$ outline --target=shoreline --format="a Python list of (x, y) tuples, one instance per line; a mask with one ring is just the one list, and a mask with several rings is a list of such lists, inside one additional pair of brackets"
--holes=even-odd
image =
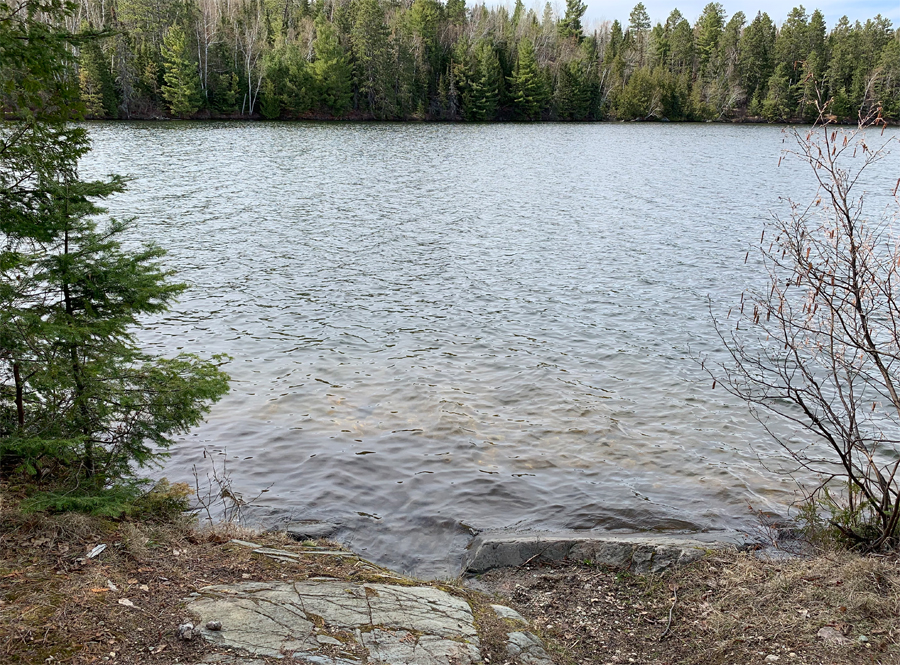
[[(553, 119), (526, 121), (503, 119), (488, 121), (467, 121), (460, 119), (428, 118), (378, 118), (361, 114), (341, 117), (314, 114), (306, 116), (268, 119), (258, 113), (250, 115), (239, 115), (202, 113), (187, 117), (173, 117), (160, 114), (142, 114), (113, 118), (91, 117), (81, 119), (80, 123), (109, 122), (147, 122), (231, 122), (254, 123), (289, 123), (361, 124), (374, 123), (428, 125), (454, 125), (469, 126), (502, 125), (534, 126), (547, 124), (554, 125), (652, 124), (709, 125), (817, 126), (817, 123), (800, 118), (776, 122), (772, 122), (760, 117), (742, 117), (707, 120), (675, 120), (651, 118), (626, 120), (610, 119), (571, 120)], [(859, 120), (850, 118), (842, 119), (828, 118), (829, 125), (856, 127)], [(885, 120), (884, 125), (888, 127), (900, 127), (900, 120)]]
[[(481, 551), (530, 557), (515, 567), (493, 567), (449, 581), (422, 581), (385, 569), (325, 539), (299, 541), (281, 533), (253, 531), (227, 524), (204, 528), (177, 516), (161, 523), (143, 518), (112, 520), (73, 514), (22, 514), (7, 504), (0, 513), (0, 650), (10, 664), (67, 662), (72, 663), (264, 665), (278, 663), (368, 663), (366, 649), (376, 648), (366, 635), (372, 630), (402, 651), (426, 637), (412, 629), (374, 624), (359, 634), (347, 629), (340, 611), (313, 628), (319, 655), (286, 657), (272, 646), (253, 647), (245, 656), (240, 646), (257, 632), (277, 641), (263, 624), (250, 624), (243, 609), (258, 593), (276, 600), (288, 591), (332, 598), (353, 588), (366, 595), (408, 593), (467, 609), (477, 635), (461, 638), (467, 662), (497, 665), (593, 665), (597, 663), (639, 663), (653, 665), (781, 662), (793, 665), (894, 663), (900, 652), (900, 569), (897, 558), (867, 557), (845, 552), (827, 552), (783, 558), (753, 556), (731, 537), (727, 543), (711, 534), (696, 534), (703, 540), (647, 535), (484, 532), (470, 551), (470, 561), (487, 561)], [(454, 662), (446, 655), (427, 659), (415, 650), (386, 660), (392, 665)], [(212, 618), (225, 623), (221, 635), (203, 627)], [(188, 621), (197, 627), (191, 640), (178, 635)], [(221, 603), (243, 598), (236, 614)], [(99, 543), (108, 547), (90, 558)]]

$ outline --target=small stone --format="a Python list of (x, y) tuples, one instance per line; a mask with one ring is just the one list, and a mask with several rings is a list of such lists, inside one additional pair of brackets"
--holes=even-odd
[(337, 524), (312, 520), (289, 523), (285, 528), (285, 532), (293, 539), (297, 541), (315, 540), (321, 538), (326, 538), (330, 536), (339, 528)]
[(866, 643), (870, 642), (868, 637), (864, 635), (860, 635), (857, 639), (858, 642), (862, 643)]
[(222, 629), (222, 625), (221, 621), (210, 620), (206, 624), (206, 628), (211, 631), (219, 631)]
[(521, 614), (509, 607), (501, 605), (491, 605), (491, 607), (499, 618), (524, 623), (528, 623)]
[(194, 627), (192, 623), (186, 623), (180, 625), (177, 630), (177, 638), (187, 641), (193, 639), (194, 633)]
[(832, 626), (823, 626), (817, 633), (817, 637), (818, 637), (827, 643), (844, 644), (848, 641), (846, 637)]
[(779, 656), (774, 654), (771, 654), (766, 656), (765, 661), (771, 663), (779, 662), (780, 658)]
[(335, 638), (325, 635), (316, 635), (316, 639), (318, 643), (326, 645), (340, 646), (343, 644)]

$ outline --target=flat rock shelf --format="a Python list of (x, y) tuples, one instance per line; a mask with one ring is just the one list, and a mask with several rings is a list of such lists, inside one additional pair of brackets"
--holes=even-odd
[(596, 534), (580, 532), (526, 533), (497, 531), (481, 533), (472, 541), (464, 561), (465, 574), (477, 575), (496, 568), (515, 567), (530, 563), (571, 560), (629, 570), (636, 573), (656, 573), (676, 565), (684, 565), (699, 558), (709, 551), (725, 547), (744, 548), (748, 546), (744, 536), (737, 533), (694, 534), (686, 535), (618, 534)]
[[(472, 665), (482, 663), (479, 636), (472, 607), (466, 599), (433, 586), (420, 585), (401, 577), (396, 584), (357, 582), (320, 577), (297, 581), (249, 582), (204, 587), (187, 605), (187, 610), (199, 617), (200, 636), (223, 650), (247, 653), (248, 657), (217, 654), (203, 661), (242, 665), (255, 663), (254, 657), (285, 657), (318, 665)], [(506, 627), (507, 653), (526, 665), (553, 665), (539, 637), (528, 631), (527, 621), (510, 608), (496, 604), (492, 609)], [(235, 540), (235, 544), (253, 548), (254, 553), (281, 561), (299, 556), (293, 552), (258, 547), (255, 543)], [(353, 556), (350, 552), (322, 551), (321, 556)]]

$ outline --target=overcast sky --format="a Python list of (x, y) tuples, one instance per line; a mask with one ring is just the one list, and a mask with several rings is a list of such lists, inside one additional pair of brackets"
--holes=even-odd
[[(818, 8), (824, 13), (827, 25), (831, 28), (841, 16), (846, 15), (852, 20), (864, 20), (880, 14), (892, 20), (895, 28), (900, 26), (900, 0), (819, 0), (815, 2), (802, 3), (809, 13)], [(775, 0), (723, 0), (722, 4), (729, 16), (741, 10), (751, 19), (760, 11), (765, 11), (779, 25), (783, 22), (791, 8), (801, 3)], [(663, 22), (673, 8), (677, 8), (693, 24), (709, 0), (643, 0), (653, 23)], [(639, 0), (586, 0), (588, 10), (586, 15), (587, 23), (598, 21), (618, 19), (625, 25), (632, 9)], [(557, 5), (564, 14), (565, 0), (551, 0), (551, 5)], [(524, 0), (526, 8), (534, 4)], [(544, 0), (540, 0), (540, 6), (544, 5)]]

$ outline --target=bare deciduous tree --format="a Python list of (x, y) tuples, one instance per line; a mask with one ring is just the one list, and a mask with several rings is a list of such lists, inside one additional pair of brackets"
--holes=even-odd
[[(900, 545), (900, 255), (900, 238), (892, 225), (894, 215), (883, 213), (870, 218), (864, 214), (863, 183), (887, 154), (882, 122), (878, 116), (863, 120), (855, 130), (836, 129), (825, 122), (826, 105), (820, 106), (820, 121), (813, 129), (792, 132), (798, 146), (784, 155), (809, 165), (819, 189), (814, 199), (804, 206), (790, 201), (790, 214), (770, 221), (761, 237), (759, 251), (768, 276), (766, 288), (744, 292), (738, 312), (714, 323), (731, 361), (706, 368), (716, 383), (748, 403), (752, 412), (785, 449), (807, 478), (811, 473), (821, 481), (805, 491), (812, 505), (831, 509), (831, 524), (852, 543), (871, 550)], [(776, 423), (789, 423), (787, 431)]]

